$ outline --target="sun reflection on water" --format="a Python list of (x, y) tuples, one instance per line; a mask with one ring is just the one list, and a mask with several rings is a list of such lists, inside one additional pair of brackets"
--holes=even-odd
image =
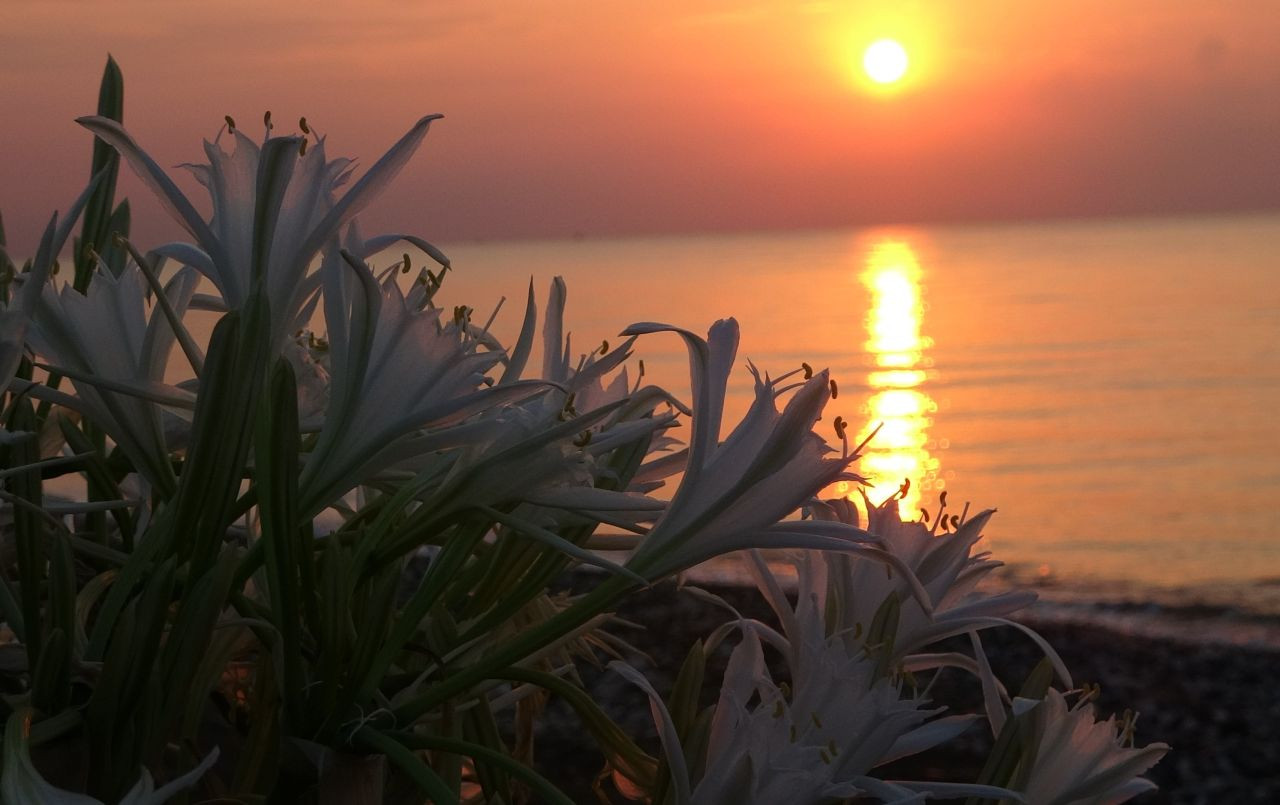
[(894, 493), (903, 481), (910, 478), (911, 486), (899, 504), (904, 519), (918, 518), (923, 493), (943, 490), (945, 482), (939, 475), (939, 460), (930, 454), (928, 433), (937, 405), (924, 389), (932, 362), (926, 354), (933, 341), (921, 332), (924, 309), (920, 266), (911, 245), (900, 239), (885, 239), (870, 247), (860, 279), (870, 292), (870, 308), (865, 322), (868, 337), (864, 347), (875, 362), (866, 379), (870, 392), (864, 408), (867, 423), (862, 435), (868, 434), (878, 423), (881, 427), (859, 463), (861, 471), (876, 484), (870, 496), (876, 503)]

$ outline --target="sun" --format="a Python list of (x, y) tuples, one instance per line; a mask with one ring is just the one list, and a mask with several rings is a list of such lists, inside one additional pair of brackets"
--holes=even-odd
[(862, 62), (865, 73), (875, 83), (885, 85), (896, 83), (905, 75), (909, 65), (908, 55), (904, 47), (898, 42), (892, 39), (879, 39), (868, 46), (864, 52)]

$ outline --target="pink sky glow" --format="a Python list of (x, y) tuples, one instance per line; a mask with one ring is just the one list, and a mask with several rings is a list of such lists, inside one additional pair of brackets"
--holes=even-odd
[[(255, 133), (267, 108), (283, 132), (301, 115), (328, 136), (329, 154), (358, 156), (367, 166), (422, 113), (443, 112), (420, 154), (365, 217), (371, 230), (416, 232), (443, 243), (479, 238), (806, 227), (848, 224), (1271, 209), (1280, 207), (1280, 20), (1273, 0), (1014, 2), (694, 2), (663, 0), (642, 4), (556, 0), (517, 3), (385, 0), (308, 3), (44, 0), (6, 3), (0, 11), (0, 155), (0, 205), (14, 254), (27, 255), (51, 210), (65, 208), (87, 179), (90, 136), (72, 121), (93, 111), (101, 68), (109, 51), (125, 71), (125, 125), (163, 166), (201, 159), (200, 138), (214, 136), (226, 113)], [(856, 74), (862, 47), (880, 35), (899, 38), (912, 56), (912, 71), (898, 92), (872, 92)], [(178, 233), (130, 175), (121, 187), (135, 205), (135, 235), (147, 244)]]

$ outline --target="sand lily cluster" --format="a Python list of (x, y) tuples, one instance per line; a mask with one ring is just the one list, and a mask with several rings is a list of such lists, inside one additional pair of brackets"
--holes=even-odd
[[(620, 323), (620, 340), (579, 356), (565, 334), (566, 286), (555, 278), (543, 303), (531, 284), (517, 338), (504, 345), (462, 300), (449, 300), (449, 260), (417, 235), (362, 236), (354, 217), (416, 153), (436, 116), (423, 117), (366, 171), (336, 157), (305, 119), (287, 136), (267, 116), (259, 139), (229, 119), (190, 170), (210, 198), (193, 202), (120, 123), (120, 74), (109, 64), (99, 114), (79, 121), (97, 139), (91, 180), (82, 196), (50, 221), (34, 257), (19, 267), (4, 257), (0, 345), (3, 532), (0, 665), (5, 715), (0, 795), (5, 803), (319, 802), (569, 802), (532, 740), (549, 694), (569, 703), (604, 759), (595, 794), (603, 801), (673, 803), (975, 802), (1116, 803), (1151, 787), (1141, 776), (1168, 747), (1134, 745), (1134, 719), (1096, 721), (1091, 687), (1077, 688), (1050, 645), (1010, 619), (1034, 597), (979, 584), (998, 563), (978, 549), (991, 512), (904, 523), (897, 501), (822, 497), (838, 483), (858, 489), (857, 456), (838, 423), (834, 447), (816, 431), (835, 388), (825, 372), (738, 364), (739, 323), (726, 317), (701, 334), (666, 323)], [(611, 614), (632, 594), (732, 552), (743, 552), (772, 619), (747, 618), (710, 592), (688, 589), (689, 601), (723, 608), (725, 625), (695, 642), (671, 689), (658, 689), (614, 634)], [(973, 779), (888, 780), (880, 768), (965, 736), (986, 735), (991, 758)], [(581, 664), (607, 668), (648, 696), (659, 742), (625, 732), (582, 684)], [(141, 245), (130, 239), (128, 207), (113, 200), (118, 165), (133, 169), (190, 239)], [(691, 399), (648, 385), (632, 354), (655, 338), (681, 338), (689, 354)], [(1006, 679), (984, 656), (980, 632), (1020, 628), (1046, 659), (1027, 679)], [(944, 668), (967, 674), (983, 705), (959, 712), (934, 696), (931, 680)], [(724, 422), (730, 375), (750, 371), (755, 393), (739, 422)], [(369, 264), (399, 241), (423, 260)], [(575, 597), (557, 591), (579, 566), (589, 586)], [(722, 678), (711, 678), (716, 654), (728, 659)]]

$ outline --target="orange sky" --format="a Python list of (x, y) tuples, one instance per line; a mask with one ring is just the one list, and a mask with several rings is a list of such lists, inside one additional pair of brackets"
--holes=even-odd
[[(27, 254), (50, 210), (66, 206), (86, 179), (89, 137), (71, 119), (92, 111), (102, 63), (110, 50), (126, 72), (126, 125), (163, 165), (200, 159), (199, 138), (213, 135), (227, 112), (252, 131), (268, 108), (279, 125), (303, 115), (329, 137), (330, 153), (372, 160), (422, 113), (443, 112), (423, 150), (389, 193), (364, 215), (370, 230), (415, 232), (444, 243), (465, 238), (769, 228), (840, 224), (1280, 208), (1280, 14), (1274, 0), (1076, 0), (1070, 3), (970, 0), (962, 2), (751, 2), (535, 0), (520, 3), (375, 0), (310, 3), (42, 0), (0, 6), (0, 205), (15, 253)], [(901, 38), (914, 59), (909, 84), (896, 93), (872, 93), (854, 77), (862, 46), (880, 35)], [(123, 186), (137, 205), (135, 233), (145, 242), (174, 234), (135, 182)]]

